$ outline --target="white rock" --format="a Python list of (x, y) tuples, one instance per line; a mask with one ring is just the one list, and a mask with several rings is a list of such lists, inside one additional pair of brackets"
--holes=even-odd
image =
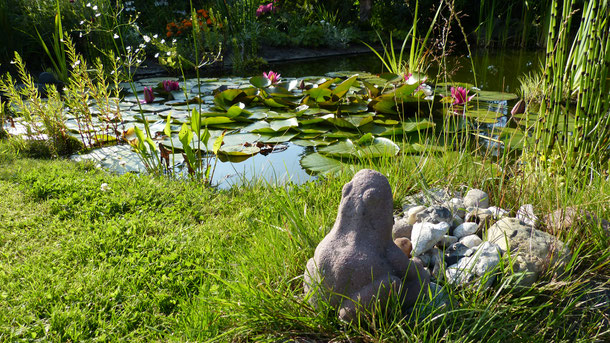
[(407, 212), (406, 216), (408, 224), (412, 225), (416, 223), (417, 221), (417, 214), (422, 211), (426, 210), (427, 206), (414, 206), (416, 207), (411, 207)]
[(459, 241), (459, 242), (470, 248), (472, 248), (478, 246), (483, 242), (481, 238), (478, 236), (474, 234), (470, 235), (469, 235), (462, 237)]
[(516, 218), (533, 227), (534, 227), (538, 224), (539, 220), (539, 219), (534, 213), (534, 209), (532, 204), (526, 204), (521, 206), (517, 212), (516, 217)]
[(494, 219), (500, 219), (504, 217), (508, 217), (510, 213), (510, 212), (504, 209), (498, 207), (493, 206), (488, 208), (488, 210), (490, 210), (492, 214)]
[(487, 241), (480, 245), (472, 256), (461, 259), (458, 263), (458, 268), (464, 269), (477, 275), (480, 276), (491, 270), (499, 263), (501, 255), (500, 254), (500, 249), (497, 245)]
[(466, 236), (475, 234), (477, 232), (478, 228), (478, 224), (474, 222), (465, 222), (454, 229), (453, 234), (453, 235), (459, 239)]
[(463, 200), (465, 207), (471, 207), (485, 208), (489, 207), (489, 198), (488, 194), (478, 189), (470, 189), (466, 194)]
[(453, 284), (464, 284), (470, 282), (474, 277), (474, 275), (466, 270), (459, 268), (459, 261), (458, 263), (450, 266), (446, 268), (445, 275), (446, 279), (448, 283)]
[(445, 221), (437, 224), (429, 223), (414, 223), (411, 235), (411, 240), (413, 247), (412, 256), (418, 256), (434, 247), (448, 231), (450, 226)]
[[(498, 246), (489, 242), (484, 242), (477, 250), (475, 254), (469, 257), (465, 257), (459, 260), (458, 263), (447, 268), (445, 275), (449, 283), (458, 284), (463, 284), (472, 281), (475, 276), (482, 276), (486, 273), (494, 269), (498, 264), (500, 260), (500, 250)], [(495, 278), (489, 278), (485, 286), (489, 287)]]

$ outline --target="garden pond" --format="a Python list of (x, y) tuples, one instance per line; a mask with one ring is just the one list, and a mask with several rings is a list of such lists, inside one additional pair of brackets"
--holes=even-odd
[[(443, 132), (458, 132), (467, 130), (499, 146), (514, 138), (517, 125), (510, 120), (510, 109), (517, 100), (518, 76), (536, 70), (542, 54), (523, 51), (484, 53), (470, 57), (447, 58), (447, 69), (452, 72), (451, 81), (434, 81), (437, 70), (427, 70), (427, 76), (381, 74), (381, 62), (372, 54), (273, 64), (270, 68), (282, 75), (278, 82), (262, 76), (205, 78), (180, 80), (169, 76), (136, 80), (134, 87), (124, 84), (124, 95), (119, 105), (122, 121), (111, 123), (94, 102), (90, 104), (93, 127), (105, 129), (91, 133), (89, 137), (105, 146), (71, 157), (75, 160), (93, 160), (102, 167), (117, 173), (145, 171), (145, 165), (133, 149), (142, 151), (154, 146), (173, 171), (186, 175), (190, 168), (189, 157), (201, 152), (213, 172), (212, 184), (224, 188), (260, 179), (270, 183), (301, 183), (314, 179), (316, 174), (332, 172), (350, 166), (350, 161), (394, 156), (400, 153), (418, 153), (424, 150), (444, 150), (448, 145), (434, 143)], [(77, 118), (68, 114), (67, 127), (75, 137), (82, 139), (82, 125)], [(180, 90), (164, 90), (163, 80), (179, 81)], [(469, 93), (457, 98), (450, 90), (461, 86)], [(150, 96), (144, 104), (144, 89), (154, 89), (154, 100)], [(150, 137), (146, 137), (143, 116), (148, 121)], [(200, 128), (193, 124), (193, 116), (199, 117)], [(112, 144), (119, 140), (132, 143)], [(471, 61), (477, 73), (472, 74)]]

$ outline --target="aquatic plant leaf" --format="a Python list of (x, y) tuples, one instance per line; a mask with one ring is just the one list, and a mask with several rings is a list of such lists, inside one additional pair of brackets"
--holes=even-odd
[(228, 117), (224, 116), (217, 116), (215, 117), (211, 117), (203, 118), (201, 121), (201, 126), (219, 125), (220, 124), (234, 123), (234, 120)]
[(379, 113), (390, 114), (398, 114), (397, 110), (396, 109), (396, 103), (394, 99), (388, 98), (384, 98), (386, 99), (381, 99), (375, 103), (374, 102), (373, 109)]
[(402, 81), (403, 79), (404, 78), (400, 75), (392, 73), (383, 73), (379, 75), (379, 78), (386, 80), (388, 82), (393, 82)]
[(305, 93), (309, 94), (311, 98), (312, 98), (317, 102), (322, 102), (326, 100), (326, 98), (330, 98), (332, 94), (331, 90), (330, 90), (326, 88), (321, 88), (317, 87), (319, 88), (313, 88), (305, 92)]
[(193, 109), (191, 113), (191, 127), (194, 132), (198, 137), (200, 135), (201, 125), (201, 117), (198, 110), (194, 108)]
[(323, 174), (324, 175), (340, 173), (340, 172), (345, 171), (355, 172), (356, 168), (353, 164), (348, 163), (332, 158), (323, 155), (318, 153), (313, 153), (303, 157), (300, 162), (301, 166), (305, 169), (311, 172)]
[(317, 88), (322, 89), (326, 89), (330, 87), (333, 84), (341, 81), (341, 78), (332, 78), (334, 79), (327, 80), (319, 84)]
[(324, 134), (323, 133), (323, 137), (332, 138), (352, 138), (357, 137), (360, 135), (359, 134), (355, 132), (341, 131), (331, 131), (333, 132), (328, 132)]
[(172, 131), (171, 130), (171, 114), (167, 116), (166, 120), (166, 124), (163, 131), (166, 136), (171, 136)]
[(348, 113), (352, 114), (356, 113), (360, 113), (368, 111), (368, 104), (360, 103), (349, 103), (351, 104), (341, 105), (339, 107), (339, 111), (342, 113)]
[(436, 124), (433, 122), (426, 119), (420, 120), (410, 119), (412, 120), (407, 120), (403, 121), (401, 125), (404, 132), (411, 132), (418, 131), (434, 127)]
[(245, 104), (241, 102), (238, 103), (230, 107), (227, 111), (226, 116), (230, 118), (233, 118), (239, 116), (243, 111), (245, 107)]
[(339, 117), (334, 116), (326, 119), (327, 122), (336, 126), (339, 127), (354, 129), (358, 128), (372, 122), (374, 118), (373, 114), (370, 113), (362, 115), (351, 115), (347, 116)]
[(486, 91), (473, 89), (472, 91), (477, 95), (472, 101), (478, 100), (481, 101), (508, 101), (518, 99), (517, 95), (513, 93), (498, 92), (492, 91)]
[(291, 119), (281, 120), (277, 120), (270, 122), (270, 128), (276, 132), (289, 130), (287, 129), (298, 127), (299, 124), (297, 119), (295, 118), (289, 118)]
[(213, 145), (213, 152), (216, 156), (217, 155), (223, 143), (224, 137), (226, 133), (226, 131), (224, 131), (221, 135), (216, 138)]
[(221, 146), (218, 152), (219, 155), (238, 156), (252, 156), (260, 152), (260, 148), (255, 145), (246, 146), (242, 144), (238, 145), (225, 145), (227, 144)]
[(288, 133), (284, 133), (279, 135), (276, 135), (262, 134), (261, 137), (259, 141), (263, 143), (282, 143), (290, 141), (297, 136), (298, 136), (298, 133)]
[(332, 92), (332, 94), (340, 98), (344, 96), (350, 89), (355, 82), (358, 76), (359, 75), (354, 75), (335, 87)]
[(399, 146), (387, 138), (376, 137), (369, 143), (360, 145), (349, 140), (351, 139), (318, 149), (320, 153), (334, 157), (349, 158), (371, 158), (396, 156), (400, 150)]
[(323, 138), (319, 139), (296, 139), (291, 141), (291, 143), (301, 146), (306, 147), (327, 146), (331, 144), (335, 143), (338, 141), (332, 139), (326, 140)]
[(277, 108), (282, 108), (289, 107), (289, 105), (285, 104), (279, 102), (279, 98), (278, 100), (270, 98), (268, 98), (263, 100), (264, 104), (268, 106), (268, 107)]
[(269, 79), (263, 76), (259, 75), (253, 77), (249, 80), (252, 85), (259, 88), (265, 88), (271, 85), (272, 83)]

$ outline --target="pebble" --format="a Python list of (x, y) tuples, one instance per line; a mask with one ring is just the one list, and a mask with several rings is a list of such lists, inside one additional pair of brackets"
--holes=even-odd
[(470, 235), (460, 238), (459, 242), (470, 248), (471, 248), (475, 247), (479, 245), (483, 242), (481, 238), (478, 236), (474, 234)]
[(478, 224), (474, 222), (465, 222), (454, 229), (453, 234), (453, 235), (459, 239), (466, 236), (475, 234), (477, 232), (478, 228)]

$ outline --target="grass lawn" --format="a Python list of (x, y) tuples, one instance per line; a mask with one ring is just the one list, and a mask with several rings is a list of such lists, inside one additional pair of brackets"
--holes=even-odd
[[(560, 233), (560, 238), (569, 244), (574, 255), (567, 278), (559, 280), (546, 275), (530, 289), (513, 289), (508, 262), (500, 272), (499, 281), (487, 292), (476, 287), (446, 288), (456, 304), (452, 309), (431, 309), (406, 317), (390, 313), (377, 313), (354, 325), (340, 323), (331, 309), (315, 312), (302, 297), (302, 276), (307, 259), (334, 222), (343, 184), (351, 178), (349, 174), (299, 186), (274, 188), (261, 184), (225, 191), (206, 188), (196, 183), (132, 175), (114, 176), (88, 165), (61, 160), (36, 160), (20, 157), (2, 143), (0, 152), (0, 341), (286, 341), (410, 341), (517, 342), (602, 341), (610, 339), (609, 305), (600, 294), (610, 291), (610, 239), (598, 226), (583, 222), (576, 231)], [(567, 181), (505, 169), (463, 154), (401, 158), (371, 166), (389, 176), (397, 211), (402, 198), (426, 186), (435, 187), (466, 185), (479, 187), (489, 192), (492, 204), (515, 211), (521, 204), (532, 203), (541, 215), (563, 206), (579, 206), (605, 218), (610, 218), (610, 182), (595, 177), (587, 186), (564, 187)]]

